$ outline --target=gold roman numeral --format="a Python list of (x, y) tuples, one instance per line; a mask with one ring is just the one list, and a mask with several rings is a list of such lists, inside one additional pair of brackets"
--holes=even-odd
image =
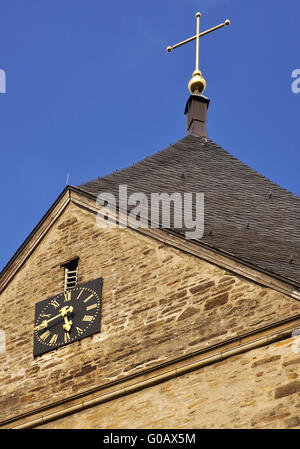
[(57, 301), (56, 299), (52, 299), (50, 302), (50, 303), (55, 309), (59, 307), (60, 305)]
[(85, 315), (82, 319), (82, 321), (88, 321), (89, 322), (93, 320), (93, 316), (87, 315)]
[(49, 344), (54, 345), (56, 343), (58, 336), (58, 334), (54, 334), (51, 338), (49, 342)]
[(69, 290), (67, 291), (65, 291), (64, 294), (64, 302), (70, 301), (71, 299), (71, 291)]
[(48, 330), (45, 331), (45, 332), (40, 335), (40, 340), (41, 338), (44, 342), (47, 338), (47, 337), (52, 333)]
[(81, 290), (78, 296), (77, 295), (77, 299), (79, 299), (84, 290)]
[(94, 294), (91, 294), (89, 297), (84, 300), (84, 302), (86, 302), (94, 296)]
[(65, 332), (64, 335), (64, 343), (66, 343), (70, 342), (70, 334), (67, 332)]
[(76, 328), (76, 329), (78, 333), (78, 335), (80, 335), (84, 332), (83, 331), (81, 328), (77, 327)]
[(96, 303), (94, 304), (93, 304), (89, 306), (86, 307), (86, 310), (90, 310), (96, 308), (97, 307), (97, 303)]

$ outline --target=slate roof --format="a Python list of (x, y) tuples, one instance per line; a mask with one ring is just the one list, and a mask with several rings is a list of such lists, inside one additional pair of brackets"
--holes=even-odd
[[(132, 166), (96, 180), (83, 184), (79, 188), (96, 196), (99, 192), (112, 192), (117, 198), (119, 184), (128, 184), (128, 194), (135, 192), (143, 192), (148, 195), (154, 192), (165, 193), (204, 192), (205, 201), (205, 230), (200, 242), (262, 269), (291, 281), (295, 284), (300, 284), (300, 198), (279, 186), (240, 161), (209, 139), (188, 135), (176, 143)], [(184, 229), (175, 229), (184, 239)]]

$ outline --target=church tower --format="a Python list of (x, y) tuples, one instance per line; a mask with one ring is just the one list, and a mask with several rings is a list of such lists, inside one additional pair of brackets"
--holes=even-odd
[(187, 134), (173, 145), (129, 167), (78, 186), (67, 186), (3, 270), (0, 277), (1, 312), (0, 319), (0, 428), (80, 428), (149, 428), (158, 429), (296, 428), (300, 426), (300, 364), (297, 330), (300, 325), (300, 239), (299, 234), (300, 198), (274, 183), (237, 159), (209, 138), (206, 126), (209, 101), (203, 94), (206, 82), (199, 68), (199, 37), (229, 24), (229, 20), (200, 34), (200, 13), (196, 14), (196, 35), (185, 41), (168, 48), (168, 52), (192, 40), (196, 40), (196, 67), (189, 85), (190, 94), (185, 108)]

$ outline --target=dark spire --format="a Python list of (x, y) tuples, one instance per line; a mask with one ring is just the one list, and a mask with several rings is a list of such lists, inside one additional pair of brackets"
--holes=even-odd
[(186, 104), (185, 111), (186, 116), (187, 120), (187, 129), (188, 133), (196, 136), (203, 137), (207, 137), (206, 120), (207, 122), (207, 111), (209, 104), (210, 100), (206, 97), (202, 95), (198, 94), (192, 94), (189, 98)]

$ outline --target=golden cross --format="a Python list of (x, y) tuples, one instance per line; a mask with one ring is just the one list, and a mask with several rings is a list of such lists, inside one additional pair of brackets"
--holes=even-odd
[(212, 28), (200, 33), (200, 21), (201, 13), (197, 11), (196, 16), (196, 35), (193, 36), (175, 45), (167, 47), (167, 52), (171, 52), (174, 49), (191, 41), (196, 39), (196, 65), (195, 70), (191, 79), (189, 82), (188, 87), (192, 94), (202, 94), (206, 87), (206, 82), (199, 68), (199, 38), (209, 33), (225, 26), (230, 26), (230, 21), (228, 20)]

